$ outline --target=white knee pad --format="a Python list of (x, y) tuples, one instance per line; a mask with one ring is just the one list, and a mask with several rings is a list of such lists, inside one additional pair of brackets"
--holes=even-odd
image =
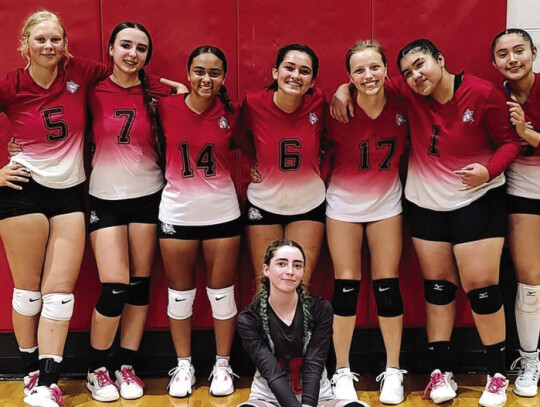
[(168, 288), (168, 300), (167, 315), (171, 318), (177, 320), (181, 320), (186, 319), (192, 316), (193, 305), (195, 298), (196, 292), (196, 288), (186, 291), (179, 291)]
[(517, 287), (516, 304), (515, 302), (516, 309), (525, 313), (535, 314), (540, 313), (540, 285), (533, 286), (520, 283), (518, 283)]
[(220, 320), (224, 320), (229, 319), (233, 317), (237, 314), (237, 309), (235, 301), (234, 292), (234, 285), (219, 289), (206, 288), (208, 297), (211, 305), (213, 318)]
[(40, 313), (42, 306), (42, 297), (40, 291), (32, 291), (14, 288), (12, 300), (12, 306), (15, 311), (20, 314), (24, 316), (34, 316)]
[(43, 295), (43, 303), (42, 316), (48, 319), (58, 321), (70, 321), (73, 313), (74, 305), (74, 295), (71, 293), (51, 293), (49, 294)]

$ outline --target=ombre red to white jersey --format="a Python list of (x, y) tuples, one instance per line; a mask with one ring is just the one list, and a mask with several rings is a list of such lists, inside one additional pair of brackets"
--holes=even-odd
[(109, 70), (107, 66), (94, 61), (72, 58), (67, 62), (63, 60), (58, 65), (58, 74), (51, 86), (46, 90), (34, 82), (27, 69), (19, 69), (9, 74), (0, 83), (0, 109), (5, 112), (10, 122), (16, 142), (21, 146), (23, 151), (10, 160), (22, 164), (31, 171), (33, 179), (40, 184), (50, 188), (63, 189), (82, 183), (85, 179), (83, 163), (83, 144), (86, 121), (86, 105), (89, 86), (105, 76)]
[[(507, 170), (506, 174), (507, 180), (507, 193), (511, 195), (519, 196), (532, 199), (540, 199), (540, 156), (538, 155), (539, 149), (529, 145), (521, 149), (520, 154)], [(531, 122), (535, 131), (540, 133), (540, 73), (536, 73), (534, 83), (528, 98), (522, 106), (525, 114), (525, 118), (526, 122)], [(509, 94), (507, 100), (511, 100)]]
[(166, 171), (165, 176), (167, 183), (163, 192), (159, 213), (160, 221), (174, 225), (197, 226), (210, 225), (228, 222), (239, 217), (240, 213), (236, 191), (228, 168), (227, 155), (230, 150), (232, 138), (236, 130), (239, 107), (235, 106), (235, 113), (227, 112), (222, 103), (217, 99), (215, 105), (201, 114), (195, 113), (186, 105), (184, 95), (176, 95), (161, 99), (157, 104), (166, 139)]
[(402, 190), (399, 174), (399, 161), (407, 144), (408, 129), (405, 103), (388, 91), (386, 106), (376, 119), (372, 119), (354, 102), (354, 115), (348, 123), (341, 123), (333, 119), (328, 114), (326, 124), (330, 138), (335, 143), (335, 161), (329, 183), (326, 198), (327, 202), (326, 215), (333, 219), (349, 222), (371, 222), (395, 216), (402, 212), (401, 198)]
[(314, 89), (312, 93), (304, 95), (303, 103), (295, 112), (287, 113), (278, 108), (273, 101), (274, 91), (268, 90), (248, 94), (244, 102), (244, 110), (246, 127), (253, 134), (258, 163), (258, 169), (262, 179), (261, 183), (250, 183), (246, 194), (250, 202), (265, 210), (276, 214), (291, 215), (305, 213), (320, 205), (325, 200), (325, 187), (319, 172), (319, 161), (320, 139), (323, 128), (324, 94), (318, 89)]
[[(448, 103), (441, 104), (430, 97), (426, 97), (413, 93), (403, 79), (394, 80), (395, 90), (406, 99), (408, 112), (411, 144), (411, 151), (405, 193), (406, 198), (420, 207), (441, 211), (450, 211), (466, 206), (484, 195), (489, 190), (505, 183), (503, 172), (520, 150), (516, 135), (510, 124), (504, 94), (491, 83), (480, 78), (464, 73), (461, 85)], [(480, 163), (488, 169), (490, 181), (468, 191), (460, 191), (464, 186), (455, 171), (463, 168), (472, 163)]]
[[(140, 85), (124, 88), (114, 83), (111, 79), (107, 78), (95, 86), (90, 92), (90, 105), (93, 118), (92, 128), (95, 147), (95, 151), (92, 162), (92, 170), (90, 181), (89, 193), (99, 198), (110, 200), (129, 199), (149, 195), (158, 191), (165, 185), (161, 170), (157, 164), (157, 154), (155, 150), (155, 137), (152, 131), (151, 124), (143, 97), (143, 91)], [(150, 90), (155, 97), (170, 95), (170, 87), (161, 84), (153, 76), (149, 77)]]

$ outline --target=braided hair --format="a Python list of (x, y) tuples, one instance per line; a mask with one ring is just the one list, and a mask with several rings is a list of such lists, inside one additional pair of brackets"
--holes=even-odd
[[(164, 139), (157, 115), (157, 110), (155, 101), (150, 90), (149, 78), (145, 70), (142, 67), (138, 72), (138, 77), (140, 81), (143, 95), (143, 101), (146, 107), (147, 113), (151, 126), (152, 133), (154, 136), (157, 151), (161, 161), (163, 154)], [(119, 24), (112, 30), (108, 43), (109, 48), (113, 46), (119, 32), (125, 29), (130, 28), (136, 29), (144, 33), (148, 39), (148, 47), (147, 54), (144, 65), (145, 66), (150, 62), (153, 51), (153, 43), (149, 31), (141, 23), (127, 21)]]
[[(224, 76), (227, 72), (228, 64), (224, 52), (219, 48), (214, 46), (208, 45), (204, 45), (198, 47), (192, 51), (188, 58), (187, 67), (188, 72), (189, 72), (194, 59), (196, 57), (203, 54), (208, 53), (215, 55), (222, 63)], [(220, 99), (226, 110), (230, 113), (234, 113), (234, 109), (233, 104), (228, 94), (227, 88), (223, 85), (221, 85), (218, 95)]]
[[(273, 352), (275, 348), (270, 333), (268, 315), (268, 310), (270, 291), (270, 282), (268, 277), (260, 273), (258, 280), (259, 280), (258, 289), (255, 298), (259, 303), (258, 309), (262, 322), (264, 331), (271, 348)], [(302, 310), (303, 322), (303, 353), (305, 354), (311, 338), (311, 333), (313, 325), (313, 317), (310, 311), (312, 300), (311, 296), (304, 286), (302, 281), (296, 289)], [(278, 249), (284, 246), (296, 247), (300, 251), (305, 263), (305, 254), (302, 248), (297, 242), (286, 239), (281, 239), (275, 241), (268, 246), (264, 258), (264, 263), (268, 266)]]

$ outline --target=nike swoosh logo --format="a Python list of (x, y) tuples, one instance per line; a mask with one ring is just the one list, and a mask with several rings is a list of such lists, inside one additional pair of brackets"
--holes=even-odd
[(349, 292), (354, 291), (355, 288), (343, 288), (343, 292), (345, 293)]
[(113, 290), (112, 290), (112, 294), (118, 294), (123, 293), (126, 291), (124, 290), (119, 291)]
[(42, 298), (39, 298), (35, 299), (29, 299), (29, 302), (35, 302), (40, 300)]
[(136, 281), (134, 282), (130, 282), (130, 286), (132, 286), (140, 284), (142, 281)]
[(179, 302), (187, 300), (184, 298), (175, 298), (175, 302)]
[(384, 287), (386, 288), (380, 287), (379, 288), (379, 292), (383, 292), (386, 291), (390, 289), (390, 287)]
[(66, 304), (72, 301), (72, 299), (67, 299), (69, 300), (63, 300), (62, 299), (61, 304)]
[(226, 297), (226, 295), (222, 295), (224, 296), (218, 296), (220, 297), (216, 296), (215, 299), (217, 301), (219, 301)]

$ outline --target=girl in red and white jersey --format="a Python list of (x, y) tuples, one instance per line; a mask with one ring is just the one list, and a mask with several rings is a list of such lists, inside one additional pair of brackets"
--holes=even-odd
[[(157, 241), (156, 236), (159, 201), (164, 182), (156, 150), (156, 110), (153, 99), (170, 94), (172, 89), (145, 73), (143, 67), (150, 62), (153, 49), (152, 40), (146, 28), (139, 23), (125, 22), (113, 28), (107, 47), (113, 64), (113, 73), (90, 90), (89, 100), (92, 117), (92, 131), (95, 148), (90, 179), (90, 237), (102, 286), (100, 295), (92, 315), (90, 342), (90, 363), (87, 379), (87, 386), (95, 400), (113, 401), (119, 398), (134, 399), (142, 396), (144, 383), (135, 375), (133, 366), (142, 336), (150, 298), (150, 277)], [(112, 367), (117, 383), (110, 379), (108, 365), (109, 354), (121, 316), (122, 323), (119, 358)]]
[(238, 107), (231, 103), (224, 85), (227, 63), (224, 53), (216, 47), (205, 45), (195, 49), (188, 58), (188, 78), (192, 91), (185, 96), (173, 96), (161, 99), (158, 104), (159, 113), (166, 139), (166, 185), (162, 195), (159, 211), (160, 228), (159, 233), (161, 251), (168, 282), (168, 313), (171, 332), (179, 363), (170, 371), (169, 395), (176, 397), (190, 396), (196, 376), (191, 361), (191, 319), (196, 290), (196, 266), (198, 251), (202, 247), (207, 267), (207, 294), (211, 304), (217, 348), (216, 362), (211, 377), (210, 393), (215, 396), (225, 396), (234, 392), (233, 373), (229, 365), (229, 359), (237, 311), (234, 294), (234, 283), (236, 275), (241, 229), (240, 212), (235, 188), (229, 171), (227, 159), (237, 127)]
[(349, 367), (349, 352), (356, 320), (356, 313), (361, 274), (361, 252), (363, 236), (365, 230), (371, 254), (373, 285), (380, 325), (387, 353), (387, 368), (378, 379), (381, 383), (380, 401), (386, 404), (398, 404), (404, 400), (403, 379), (404, 371), (399, 369), (399, 362), (403, 317), (403, 306), (398, 277), (402, 245), (401, 187), (398, 164), (406, 146), (408, 133), (405, 103), (392, 92), (385, 92), (386, 57), (379, 43), (365, 40), (356, 44), (348, 50), (346, 57), (346, 67), (350, 78), (356, 89), (354, 108), (355, 114), (348, 123), (341, 123), (329, 117), (326, 122), (329, 137), (335, 146), (335, 163), (331, 173), (327, 194), (326, 222), (328, 243), (334, 266), (335, 279), (332, 303), (334, 310), (334, 346), (336, 353), (337, 370), (332, 379), (333, 390), (337, 398), (355, 400), (357, 396), (353, 381), (357, 380)]
[(432, 400), (438, 403), (455, 398), (457, 385), (451, 372), (451, 355), (449, 345), (455, 314), (455, 294), (460, 281), (468, 296), (476, 325), (485, 348), (488, 374), (486, 387), (479, 402), (484, 406), (502, 406), (506, 401), (507, 385), (504, 353), (505, 345), (505, 321), (498, 281), (500, 257), (504, 240), (506, 219), (504, 205), (503, 172), (519, 153), (519, 143), (508, 119), (504, 94), (491, 83), (466, 73), (452, 74), (445, 68), (445, 59), (441, 51), (429, 40), (419, 39), (405, 46), (398, 54), (398, 65), (403, 77), (394, 81), (393, 87), (407, 102), (411, 143), (411, 150), (405, 195), (410, 202), (410, 230), (424, 277), (427, 334), (434, 368), (428, 387)]
[(325, 99), (321, 91), (312, 87), (320, 66), (318, 58), (313, 49), (301, 44), (290, 44), (279, 49), (272, 71), (274, 82), (265, 90), (248, 94), (245, 99), (243, 109), (247, 129), (253, 137), (257, 158), (258, 180), (249, 184), (247, 192), (248, 201), (246, 205), (247, 231), (254, 270), (261, 270), (265, 249), (273, 241), (284, 237), (298, 241), (305, 250), (308, 259), (307, 282), (311, 270), (317, 263), (324, 230), (325, 187), (319, 173), (320, 138), (323, 128), (323, 115)]
[[(67, 46), (66, 31), (56, 14), (43, 10), (30, 16), (23, 26), (20, 51), (28, 63), (26, 67), (9, 74), (0, 83), (0, 107), (9, 119), (16, 140), (24, 150), (12, 158), (12, 163), (1, 170), (0, 209), (0, 230), (14, 282), (13, 309), (13, 326), (25, 367), (25, 402), (31, 406), (56, 406), (62, 402), (62, 393), (57, 385), (65, 341), (74, 303), (73, 291), (81, 264), (85, 240), (83, 183), (85, 179), (82, 155), (84, 132), (86, 121), (86, 99), (89, 86), (107, 74), (108, 68), (96, 62), (71, 58)], [(16, 185), (12, 181), (21, 181), (23, 173), (26, 181)]]
[(521, 29), (508, 29), (496, 35), (492, 43), (492, 62), (504, 78), (503, 86), (507, 95), (510, 118), (522, 142), (522, 148), (519, 155), (506, 171), (507, 185), (507, 201), (509, 234), (508, 238), (518, 282), (515, 310), (517, 329), (521, 347), (519, 359), (514, 362), (514, 366), (521, 360), (521, 369), (514, 385), (514, 392), (519, 395), (529, 397), (535, 396), (538, 391), (537, 385), (540, 374), (538, 344), (540, 333), (540, 253), (537, 249), (540, 245), (540, 107), (540, 74), (535, 74), (532, 70), (532, 65), (538, 53), (529, 34)]

